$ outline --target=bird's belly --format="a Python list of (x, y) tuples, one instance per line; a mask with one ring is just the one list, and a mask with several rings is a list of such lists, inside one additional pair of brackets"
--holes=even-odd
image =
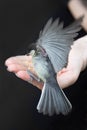
[(46, 79), (50, 77), (49, 68), (48, 70), (48, 65), (42, 64), (39, 60), (39, 62), (34, 63), (34, 67), (36, 72), (38, 76), (42, 81), (46, 82)]

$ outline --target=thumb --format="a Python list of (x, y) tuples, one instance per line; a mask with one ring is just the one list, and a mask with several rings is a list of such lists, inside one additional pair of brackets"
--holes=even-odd
[(59, 85), (62, 89), (66, 88), (75, 83), (78, 77), (79, 76), (75, 73), (76, 72), (71, 69), (65, 68), (62, 69), (62, 70), (57, 73), (57, 81)]

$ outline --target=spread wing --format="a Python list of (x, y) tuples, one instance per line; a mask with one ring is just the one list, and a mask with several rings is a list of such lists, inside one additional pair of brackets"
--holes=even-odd
[(38, 39), (36, 44), (38, 45), (36, 46), (43, 48), (46, 52), (54, 68), (55, 72), (58, 72), (60, 70), (66, 65), (68, 58), (67, 59), (70, 50), (73, 43), (74, 38), (79, 34), (77, 33), (81, 28), (80, 24), (82, 20), (82, 18), (79, 19), (67, 27), (63, 28), (63, 22), (59, 23), (59, 19), (56, 19), (53, 23), (52, 21), (52, 17), (47, 23), (44, 28), (40, 33), (39, 39)]

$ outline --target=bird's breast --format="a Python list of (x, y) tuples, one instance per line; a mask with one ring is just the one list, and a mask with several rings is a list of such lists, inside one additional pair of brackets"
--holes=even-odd
[(47, 60), (42, 57), (34, 57), (33, 60), (33, 64), (36, 72), (39, 78), (45, 82), (47, 78), (51, 77), (50, 76), (49, 65), (50, 64), (46, 61)]

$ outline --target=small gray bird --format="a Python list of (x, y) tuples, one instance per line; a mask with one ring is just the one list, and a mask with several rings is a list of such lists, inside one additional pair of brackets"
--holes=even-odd
[(36, 46), (36, 50), (32, 50), (30, 53), (31, 56), (32, 54), (32, 60), (34, 67), (35, 70), (37, 74), (38, 78), (29, 71), (31, 70), (27, 70), (27, 71), (30, 76), (38, 81), (42, 80), (44, 83), (44, 84), (39, 102), (37, 106), (37, 108), (38, 112), (49, 115), (50, 116), (54, 114), (60, 114), (60, 113), (64, 115), (68, 114), (72, 109), (72, 106), (70, 102), (66, 96), (61, 88), (60, 88), (56, 79), (56, 73), (60, 71), (61, 69), (67, 65), (68, 59), (68, 55), (74, 40), (74, 38), (79, 34), (76, 32), (80, 31), (81, 27), (80, 25), (82, 21), (82, 17), (67, 27), (63, 28), (63, 23), (60, 23), (58, 18), (53, 22), (52, 18), (48, 21), (43, 30), (43, 31), (40, 32), (39, 38), (36, 42), (35, 44)]

